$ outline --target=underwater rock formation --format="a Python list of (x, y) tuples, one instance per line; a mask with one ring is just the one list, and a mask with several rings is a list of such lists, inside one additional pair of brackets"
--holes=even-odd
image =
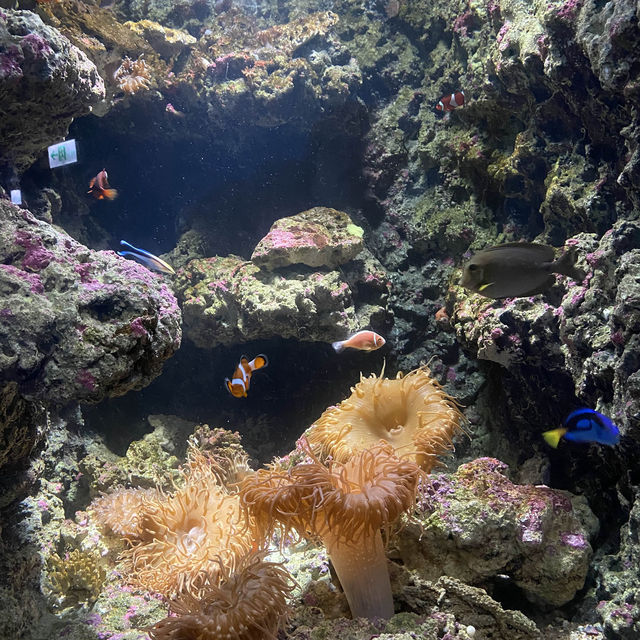
[(400, 535), (398, 545), (401, 558), (407, 567), (427, 579), (434, 580), (444, 574), (470, 584), (483, 584), (504, 573), (533, 602), (559, 606), (571, 600), (584, 584), (592, 553), (589, 541), (597, 531), (598, 523), (583, 498), (542, 486), (521, 486), (512, 484), (505, 476), (506, 465), (492, 458), (481, 458), (459, 467), (455, 474), (434, 474), (427, 476), (419, 505), (422, 512), (420, 526), (411, 523)]
[(144, 387), (161, 372), (163, 362), (175, 352), (181, 341), (180, 311), (173, 295), (163, 279), (140, 265), (120, 258), (112, 252), (90, 250), (31, 214), (5, 201), (0, 201), (0, 285), (3, 294), (0, 312), (0, 335), (4, 346), (0, 363), (0, 379), (2, 386), (14, 383), (21, 398), (51, 406), (60, 406), (75, 401), (95, 401)]
[(251, 257), (252, 262), (262, 268), (269, 270), (292, 265), (301, 264), (313, 267), (324, 267), (334, 269), (353, 259), (362, 251), (364, 230), (353, 223), (347, 214), (327, 207), (316, 207), (293, 216), (279, 219), (274, 223), (266, 236), (258, 243)]
[(32, 12), (0, 9), (0, 128), (2, 165), (8, 165), (7, 169), (21, 171), (31, 165), (46, 146), (59, 141), (65, 137), (74, 118), (89, 113), (92, 107), (105, 97), (105, 86), (93, 62), (56, 29), (43, 23), (40, 17)]
[(475, 357), (496, 362), (507, 368), (515, 378), (527, 374), (519, 367), (543, 367), (547, 374), (553, 372), (570, 377), (574, 384), (576, 396), (587, 403), (605, 390), (610, 403), (608, 412), (624, 430), (632, 425), (640, 410), (640, 377), (637, 366), (640, 343), (637, 336), (640, 325), (640, 316), (637, 309), (640, 296), (640, 223), (633, 221), (617, 222), (598, 242), (592, 234), (581, 234), (567, 242), (578, 249), (590, 271), (584, 283), (568, 287), (563, 295), (559, 287), (547, 295), (496, 301), (465, 293), (458, 286), (452, 289), (455, 299), (451, 321), (459, 340)]
[[(275, 337), (328, 342), (342, 338), (365, 326), (382, 327), (387, 319), (385, 306), (388, 292), (387, 276), (376, 259), (362, 248), (361, 237), (348, 230), (347, 215), (336, 211), (331, 217), (342, 221), (345, 235), (330, 243), (308, 238), (307, 227), (296, 230), (303, 249), (289, 248), (290, 230), (283, 240), (281, 232), (272, 230), (256, 248), (253, 263), (234, 256), (194, 259), (179, 271), (175, 285), (184, 316), (186, 335), (199, 347), (212, 348), (220, 344), (237, 344), (251, 340)], [(305, 213), (305, 221), (320, 212), (327, 235), (331, 230), (326, 213), (334, 210), (318, 207)], [(317, 271), (298, 263), (279, 270), (260, 269), (256, 263), (266, 261), (270, 269), (294, 262), (317, 263)], [(344, 260), (350, 260), (339, 271), (322, 268), (325, 263), (333, 265)], [(287, 226), (298, 217), (284, 218)], [(358, 259), (352, 259), (357, 250)]]

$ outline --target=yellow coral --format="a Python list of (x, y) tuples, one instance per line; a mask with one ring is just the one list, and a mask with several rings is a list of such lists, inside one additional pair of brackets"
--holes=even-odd
[(142, 53), (137, 60), (131, 60), (127, 55), (123, 60), (121, 65), (114, 74), (114, 79), (117, 83), (119, 88), (125, 93), (131, 95), (142, 89), (149, 89), (152, 76), (151, 69), (147, 66)]
[(76, 549), (66, 554), (64, 558), (55, 553), (50, 556), (47, 561), (47, 573), (53, 595), (58, 597), (61, 604), (87, 602), (95, 600), (100, 593), (105, 579), (106, 573), (97, 554)]

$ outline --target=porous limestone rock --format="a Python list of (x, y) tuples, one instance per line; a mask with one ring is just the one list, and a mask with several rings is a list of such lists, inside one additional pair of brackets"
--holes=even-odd
[(515, 485), (505, 477), (506, 465), (493, 458), (481, 458), (461, 466), (455, 474), (432, 474), (426, 477), (419, 503), (421, 525), (411, 524), (401, 532), (398, 541), (399, 552), (406, 566), (430, 581), (445, 575), (476, 585), (485, 583), (504, 573), (534, 602), (560, 606), (571, 600), (584, 584), (592, 552), (589, 540), (597, 533), (598, 523), (583, 498), (543, 486)]
[(105, 85), (92, 61), (56, 29), (43, 23), (40, 17), (32, 12), (0, 9), (0, 139), (2, 143), (2, 163), (10, 170), (21, 171), (32, 163), (46, 146), (60, 141), (65, 137), (73, 118), (89, 113), (92, 107), (105, 97)]
[(179, 271), (176, 286), (184, 316), (185, 334), (199, 347), (212, 348), (220, 344), (230, 345), (257, 339), (276, 337), (324, 341), (337, 340), (355, 330), (358, 324), (349, 286), (336, 271), (311, 271), (282, 274), (262, 270), (252, 263), (235, 256), (194, 259), (188, 265)]
[(0, 207), (0, 340), (3, 346), (0, 356), (0, 387), (15, 383), (20, 396), (26, 400), (59, 406), (75, 401), (96, 401), (144, 387), (161, 372), (163, 362), (179, 347), (181, 338), (180, 311), (173, 295), (163, 278), (134, 262), (118, 257), (114, 252), (90, 250), (26, 211), (2, 199)]
[(145, 19), (138, 22), (129, 21), (124, 23), (126, 26), (149, 42), (155, 51), (166, 60), (174, 58), (191, 47), (197, 42), (195, 38), (186, 32), (176, 29), (166, 28), (151, 20)]
[(353, 223), (351, 219), (346, 213), (327, 207), (315, 207), (295, 215), (277, 220), (268, 233), (258, 244), (250, 258), (257, 266), (270, 270), (291, 265), (302, 264), (312, 267), (324, 267), (334, 269), (350, 261), (363, 249), (363, 229)]

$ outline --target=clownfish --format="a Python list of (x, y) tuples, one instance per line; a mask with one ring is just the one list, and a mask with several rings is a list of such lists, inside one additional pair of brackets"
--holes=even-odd
[(439, 111), (448, 112), (452, 111), (456, 108), (464, 105), (465, 100), (464, 91), (457, 91), (456, 92), (443, 96), (439, 101), (435, 108), (435, 109)]
[(225, 383), (228, 390), (231, 395), (238, 398), (247, 397), (247, 392), (249, 388), (251, 377), (254, 371), (266, 367), (268, 363), (266, 356), (262, 354), (256, 356), (253, 360), (249, 361), (245, 355), (241, 356), (240, 361), (234, 372), (232, 380), (225, 378)]
[(356, 333), (345, 340), (334, 342), (333, 341), (332, 346), (336, 352), (340, 352), (346, 348), (350, 348), (368, 351), (376, 350), (382, 347), (386, 342), (383, 337), (371, 330), (364, 330)]
[(116, 198), (118, 194), (117, 190), (110, 187), (108, 183), (108, 175), (105, 168), (90, 180), (88, 193), (93, 195), (96, 199), (100, 200), (105, 199), (112, 200)]
[(566, 419), (562, 427), (542, 433), (542, 436), (549, 445), (556, 449), (561, 438), (577, 442), (598, 443), (613, 446), (619, 442), (620, 434), (618, 427), (606, 416), (592, 409), (582, 408), (571, 413)]

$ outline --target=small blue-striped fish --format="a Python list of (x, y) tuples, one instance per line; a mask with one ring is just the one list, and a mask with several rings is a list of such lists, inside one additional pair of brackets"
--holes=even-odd
[(175, 275), (175, 271), (171, 265), (165, 261), (151, 253), (142, 249), (140, 249), (121, 239), (120, 243), (121, 245), (129, 248), (129, 250), (119, 251), (118, 254), (123, 257), (132, 257), (140, 262), (149, 269), (168, 274)]

